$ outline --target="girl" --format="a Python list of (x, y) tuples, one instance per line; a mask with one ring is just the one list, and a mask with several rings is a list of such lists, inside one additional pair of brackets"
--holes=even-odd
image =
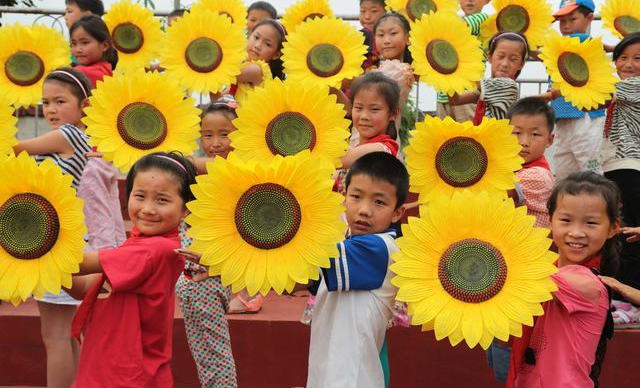
[(82, 72), (89, 80), (92, 88), (96, 88), (96, 82), (102, 80), (104, 76), (111, 76), (117, 62), (117, 53), (112, 44), (108, 29), (104, 21), (97, 15), (89, 14), (83, 16), (74, 23), (69, 30), (71, 38), (71, 50), (72, 54), (77, 60), (79, 64), (76, 69)]
[[(85, 222), (88, 232), (87, 250), (91, 251), (116, 247), (122, 244), (126, 238), (125, 228), (119, 201), (118, 182), (118, 172), (112, 164), (99, 158), (90, 158), (85, 168), (78, 191), (78, 196), (85, 200)], [(117, 61), (117, 53), (113, 47), (107, 26), (101, 18), (92, 14), (81, 16), (70, 28), (71, 42), (71, 51), (80, 64), (74, 68), (81, 72), (90, 80), (92, 88), (106, 76), (111, 76)]]
[(246, 99), (247, 93), (255, 87), (260, 86), (266, 81), (276, 77), (284, 80), (283, 63), (281, 59), (283, 43), (286, 36), (286, 31), (279, 21), (272, 19), (265, 19), (257, 24), (249, 36), (246, 49), (248, 55), (248, 59), (237, 78), (237, 84), (232, 86), (229, 93), (233, 95), (240, 104)]
[(586, 171), (573, 174), (558, 183), (554, 189), (548, 203), (553, 240), (558, 249), (559, 257), (557, 264), (560, 270), (551, 277), (558, 287), (553, 300), (543, 303), (544, 315), (537, 318), (532, 332), (523, 329), (523, 337), (514, 339), (511, 363), (507, 387), (525, 388), (530, 387), (553, 386), (584, 388), (598, 386), (597, 381), (606, 348), (607, 337), (611, 335), (613, 327), (609, 312), (610, 297), (607, 289), (593, 272), (592, 268), (609, 277), (618, 270), (618, 242), (616, 235), (619, 225), (619, 212), (620, 195), (615, 183), (595, 173)]
[(528, 42), (524, 36), (514, 32), (502, 32), (495, 35), (489, 42), (487, 59), (491, 67), (491, 78), (481, 80), (479, 91), (469, 92), (460, 95), (455, 94), (449, 98), (449, 104), (454, 105), (460, 105), (472, 103), (477, 103), (475, 115), (473, 121), (474, 125), (479, 125), (484, 117), (500, 119), (505, 119), (510, 108), (517, 100), (519, 96), (518, 86), (515, 81), (524, 67), (528, 54)]
[[(184, 262), (175, 251), (181, 246), (177, 228), (187, 213), (185, 203), (194, 199), (189, 186), (195, 183), (195, 170), (192, 164), (178, 154), (158, 152), (142, 157), (128, 173), (126, 183), (128, 202), (128, 213), (133, 224), (131, 236), (120, 248), (85, 253), (79, 272), (73, 279), (73, 285), (70, 291), (74, 297), (85, 298), (73, 322), (74, 335), (78, 336), (84, 331), (84, 339), (77, 376), (74, 387), (98, 386), (108, 382), (110, 386), (145, 387), (173, 387), (173, 381), (169, 363), (172, 355), (172, 330), (175, 301), (175, 283), (184, 267)], [(100, 292), (108, 293), (98, 299)]]
[[(187, 260), (183, 273), (176, 284), (176, 291), (184, 317), (185, 328), (190, 349), (196, 365), (201, 386), (205, 388), (229, 388), (237, 386), (235, 365), (232, 353), (228, 325), (225, 315), (230, 306), (231, 292), (229, 288), (221, 285), (220, 277), (209, 277), (205, 268)], [(235, 111), (237, 105), (231, 96), (226, 95), (220, 99), (206, 107), (201, 117), (201, 145), (208, 158), (220, 157), (225, 158), (232, 149), (228, 134), (236, 129), (231, 122), (237, 117)], [(181, 248), (188, 248), (192, 241), (185, 235), (186, 227), (181, 232)]]
[[(621, 191), (623, 205), (622, 210), (622, 216), (626, 225), (640, 225), (640, 33), (627, 35), (615, 48), (613, 57), (618, 74), (621, 80), (617, 83), (614, 101), (608, 106), (601, 157), (605, 176), (615, 182)], [(621, 258), (622, 266), (618, 279), (635, 288), (640, 288), (640, 245), (624, 242)]]
[[(91, 93), (89, 81), (78, 71), (67, 67), (57, 69), (48, 74), (43, 83), (43, 114), (53, 131), (32, 139), (22, 141), (13, 147), (16, 154), (25, 151), (36, 158), (38, 162), (48, 158), (53, 160), (65, 173), (73, 176), (72, 186), (77, 190), (87, 161), (85, 154), (91, 150), (84, 132), (84, 126), (81, 121), (83, 107), (87, 105)], [(76, 371), (79, 351), (78, 343), (70, 335), (71, 320), (79, 303), (64, 292), (57, 295), (47, 294), (37, 303), (41, 319), (41, 333), (47, 355), (47, 381), (50, 388), (67, 388), (71, 385)]]

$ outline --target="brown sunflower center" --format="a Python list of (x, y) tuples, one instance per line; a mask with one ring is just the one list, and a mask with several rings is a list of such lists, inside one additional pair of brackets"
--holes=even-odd
[(496, 20), (496, 24), (499, 31), (510, 31), (522, 34), (526, 32), (530, 24), (530, 19), (528, 11), (524, 7), (517, 5), (508, 5), (499, 12)]
[(441, 285), (452, 297), (467, 303), (479, 303), (490, 299), (499, 293), (504, 285), (507, 275), (507, 266), (503, 256), (497, 248), (487, 242), (472, 238), (468, 238), (457, 242), (450, 245), (440, 258), (438, 269), (438, 274)]
[(136, 25), (129, 22), (125, 22), (115, 27), (112, 33), (113, 43), (117, 50), (124, 53), (129, 54), (135, 53), (141, 49), (144, 43), (144, 36), (141, 29)]
[(633, 33), (640, 32), (640, 20), (634, 16), (628, 15), (623, 15), (618, 17), (614, 21), (614, 26), (617, 31), (624, 36), (626, 36)]
[(189, 67), (195, 71), (201, 73), (208, 73), (216, 69), (220, 64), (223, 57), (223, 53), (221, 47), (216, 41), (206, 37), (201, 37), (190, 42), (185, 51), (185, 59)]
[(320, 13), (311, 13), (304, 17), (303, 22), (305, 22), (309, 20), (312, 20), (316, 18), (321, 18), (326, 16)]
[(406, 9), (407, 14), (412, 21), (416, 21), (416, 20), (421, 18), (422, 15), (437, 11), (437, 4), (432, 0), (411, 0), (407, 2)]
[(451, 186), (458, 187), (468, 187), (473, 185), (482, 179), (488, 167), (488, 159), (486, 151), (480, 143), (474, 139), (466, 137), (455, 137), (445, 142), (439, 149), (436, 155), (435, 162), (436, 169), (441, 179)]
[(234, 23), (234, 19), (232, 15), (228, 12), (224, 11), (219, 11), (220, 16), (221, 15), (228, 16), (226, 17), (230, 18), (231, 22)]
[(60, 227), (58, 215), (55, 209), (48, 200), (38, 194), (30, 193), (20, 193), (10, 198), (0, 206), (0, 245), (7, 253), (16, 258), (29, 260), (41, 257), (51, 250), (57, 241)]
[(41, 58), (37, 54), (27, 51), (17, 51), (7, 59), (4, 65), (5, 74), (10, 81), (19, 86), (29, 86), (38, 82), (42, 77), (44, 73), (44, 64)]
[(339, 48), (331, 44), (318, 44), (311, 48), (307, 55), (307, 65), (311, 72), (320, 77), (330, 77), (337, 74), (342, 70), (344, 63), (344, 58), (342, 53)]
[(282, 112), (272, 119), (268, 125), (265, 134), (265, 140), (271, 152), (275, 155), (280, 155), (285, 156), (294, 155), (306, 149), (313, 150), (316, 142), (316, 134), (315, 127), (311, 121), (301, 113), (295, 112)]
[(565, 81), (571, 85), (577, 87), (581, 87), (587, 84), (589, 79), (589, 67), (586, 61), (578, 54), (570, 52), (564, 52), (559, 57), (557, 62), (560, 74)]
[(165, 117), (157, 108), (150, 104), (142, 102), (133, 102), (124, 107), (118, 115), (117, 122), (117, 130), (123, 140), (129, 145), (135, 148), (145, 150), (151, 149), (160, 145), (165, 139), (167, 135), (167, 123)]
[(296, 197), (286, 188), (278, 184), (272, 183), (261, 183), (253, 186), (243, 193), (235, 206), (235, 224), (240, 235), (248, 244), (261, 249), (274, 249), (286, 244), (294, 238), (300, 226), (301, 220), (301, 209)]
[(452, 74), (457, 70), (459, 63), (459, 59), (457, 51), (453, 45), (444, 40), (439, 39), (435, 39), (430, 41), (426, 48), (426, 57), (432, 68), (442, 74)]

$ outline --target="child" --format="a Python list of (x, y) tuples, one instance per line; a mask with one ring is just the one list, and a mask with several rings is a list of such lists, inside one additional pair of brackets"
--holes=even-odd
[(79, 64), (75, 68), (82, 73), (89, 79), (92, 88), (95, 88), (97, 81), (101, 81), (105, 76), (110, 76), (117, 63), (117, 53), (112, 44), (108, 28), (103, 20), (98, 16), (91, 14), (81, 17), (71, 25), (69, 31), (71, 38), (71, 52)]
[[(602, 152), (603, 169), (607, 178), (615, 182), (621, 190), (622, 200), (622, 216), (625, 225), (640, 225), (640, 33), (627, 35), (615, 48), (613, 57), (618, 74), (621, 79), (616, 86), (615, 101), (610, 104), (605, 127)], [(618, 278), (622, 283), (626, 283), (635, 288), (640, 288), (640, 245), (624, 242), (621, 258), (622, 265)]]
[(515, 32), (502, 32), (496, 34), (489, 42), (487, 58), (491, 66), (491, 78), (480, 80), (480, 91), (463, 93), (462, 95), (454, 94), (449, 100), (450, 105), (460, 105), (472, 103), (477, 103), (473, 121), (474, 125), (479, 125), (484, 117), (500, 119), (505, 119), (510, 108), (517, 100), (519, 96), (519, 91), (516, 79), (525, 65), (528, 54), (528, 43), (525, 37)]
[(184, 16), (184, 13), (187, 11), (183, 8), (178, 8), (170, 12), (167, 18), (167, 25), (170, 27), (174, 21), (175, 22), (178, 19)]
[(376, 66), (378, 59), (378, 53), (375, 46), (375, 42), (373, 38), (373, 28), (379, 19), (385, 12), (386, 5), (385, 0), (360, 0), (359, 20), (362, 27), (361, 31), (365, 37), (365, 44), (368, 48), (365, 61), (363, 63), (362, 68), (366, 71), (371, 68)]
[(66, 6), (64, 16), (65, 22), (68, 29), (84, 14), (93, 14), (101, 17), (104, 13), (104, 6), (102, 0), (65, 0), (65, 4)]
[[(605, 118), (605, 111), (601, 109), (584, 112), (565, 101), (562, 96), (551, 101), (551, 105), (556, 112), (557, 119), (554, 158), (555, 174), (558, 179), (562, 179), (571, 173), (583, 170), (589, 170), (601, 173), (602, 169), (597, 159), (601, 144), (601, 136)], [(592, 0), (563, 0), (558, 11), (553, 15), (559, 23), (562, 35), (574, 37), (579, 37), (581, 41), (588, 39), (591, 23), (594, 19), (595, 5)]]
[(510, 123), (514, 128), (513, 133), (518, 137), (518, 141), (522, 148), (520, 155), (524, 160), (523, 168), (517, 172), (523, 194), (523, 205), (527, 206), (527, 213), (536, 217), (535, 226), (549, 228), (550, 224), (548, 211), (546, 206), (552, 191), (554, 182), (554, 177), (544, 156), (544, 152), (553, 142), (553, 131), (555, 120), (555, 113), (543, 100), (535, 97), (528, 97), (520, 100), (510, 109), (508, 116)]
[[(472, 120), (474, 116), (476, 105), (475, 103), (460, 105), (450, 105), (447, 93), (437, 92), (437, 102), (436, 111), (438, 117), (442, 119), (447, 116), (458, 122), (463, 122)], [(488, 4), (491, 0), (460, 0), (460, 7), (464, 13), (463, 19), (470, 29), (473, 36), (479, 36), (482, 23), (488, 19), (489, 15), (482, 12), (484, 6)]]
[(257, 24), (263, 20), (267, 19), (271, 19), (276, 20), (278, 15), (277, 14), (277, 10), (269, 3), (265, 1), (258, 1), (253, 3), (248, 7), (247, 16), (247, 21), (246, 28), (248, 33), (251, 33)]
[(351, 234), (339, 245), (340, 257), (331, 260), (331, 267), (322, 271), (322, 277), (316, 297), (311, 334), (307, 388), (352, 387), (383, 388), (385, 383), (380, 357), (388, 321), (390, 320), (397, 290), (390, 282), (391, 274), (388, 270), (391, 254), (399, 249), (395, 243), (395, 231), (389, 229), (390, 225), (400, 219), (404, 211), (403, 205), (408, 189), (408, 174), (402, 163), (390, 154), (383, 152), (373, 152), (362, 157), (353, 164), (346, 179), (346, 218)]
[[(73, 387), (115, 386), (122, 387), (173, 387), (170, 363), (172, 351), (172, 331), (175, 301), (175, 283), (184, 267), (184, 262), (175, 251), (180, 245), (177, 228), (187, 213), (185, 203), (194, 199), (189, 186), (195, 183), (195, 169), (187, 160), (176, 154), (156, 153), (145, 156), (137, 161), (127, 176), (126, 189), (128, 200), (128, 212), (133, 225), (131, 236), (120, 248), (85, 253), (79, 274), (73, 278), (72, 295), (85, 298), (74, 320), (74, 336), (85, 330), (77, 378)], [(100, 290), (106, 290), (106, 295), (98, 296)]]
[(551, 277), (558, 287), (553, 300), (543, 303), (544, 315), (537, 318), (532, 333), (523, 327), (523, 337), (514, 339), (514, 343), (507, 387), (523, 388), (547, 386), (586, 388), (597, 386), (597, 381), (606, 348), (606, 337), (612, 335), (613, 327), (609, 312), (609, 292), (590, 268), (594, 268), (604, 275), (610, 276), (617, 270), (618, 244), (616, 237), (619, 224), (619, 209), (620, 195), (615, 184), (600, 175), (587, 171), (573, 174), (558, 183), (552, 193), (548, 204), (553, 240), (559, 252), (558, 266), (560, 270)]
[[(81, 73), (74, 69), (65, 67), (54, 70), (46, 76), (43, 85), (43, 115), (51, 127), (52, 131), (32, 139), (22, 141), (13, 147), (15, 154), (25, 151), (34, 156), (38, 162), (51, 158), (65, 173), (73, 177), (72, 187), (78, 189), (87, 160), (85, 154), (91, 150), (81, 121), (83, 107), (87, 105), (91, 91), (89, 82)], [(37, 303), (41, 320), (41, 333), (47, 355), (47, 383), (49, 387), (69, 387), (73, 381), (77, 367), (79, 348), (77, 341), (70, 336), (71, 321), (79, 302), (72, 298), (63, 291), (59, 295), (47, 294)]]
[[(209, 277), (205, 268), (186, 260), (185, 268), (176, 285), (176, 292), (184, 318), (185, 328), (190, 349), (195, 362), (201, 387), (208, 388), (231, 388), (237, 386), (235, 365), (232, 353), (228, 325), (225, 315), (229, 307), (231, 292), (229, 288), (222, 286), (219, 276)], [(228, 134), (236, 129), (231, 122), (237, 117), (235, 110), (237, 106), (231, 96), (227, 95), (204, 108), (201, 118), (201, 145), (208, 158), (220, 157), (225, 158), (232, 149)], [(188, 248), (192, 241), (182, 232), (181, 247)]]

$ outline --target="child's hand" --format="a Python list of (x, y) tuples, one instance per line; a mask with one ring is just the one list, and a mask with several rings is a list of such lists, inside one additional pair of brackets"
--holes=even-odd
[(209, 278), (208, 272), (204, 271), (206, 272), (200, 272), (193, 275), (192, 280), (196, 282), (199, 282)]
[(630, 286), (624, 284), (613, 278), (605, 276), (599, 276), (602, 282), (613, 290), (619, 293), (629, 302), (636, 305), (640, 305), (640, 290), (634, 288)]
[(624, 227), (622, 228), (621, 229), (621, 233), (627, 236), (626, 241), (629, 242), (636, 242), (640, 241), (640, 227)]
[(202, 256), (202, 254), (185, 249), (180, 248), (174, 250), (175, 253), (183, 257), (187, 260), (196, 264), (200, 264), (200, 260)]

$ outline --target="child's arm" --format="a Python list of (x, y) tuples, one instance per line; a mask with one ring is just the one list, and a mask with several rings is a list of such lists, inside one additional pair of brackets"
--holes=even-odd
[(72, 287), (70, 288), (63, 287), (68, 294), (75, 299), (80, 300), (84, 299), (84, 298), (94, 284), (101, 279), (101, 274), (90, 274), (92, 275), (77, 276), (73, 276), (72, 281)]
[(241, 73), (237, 77), (237, 83), (247, 83), (253, 86), (260, 85), (263, 80), (263, 74), (262, 69), (257, 63), (252, 63), (245, 66), (241, 69)]
[(188, 157), (188, 158), (192, 163), (194, 166), (196, 170), (197, 175), (200, 175), (208, 173), (207, 172), (206, 168), (206, 164), (215, 160), (215, 158), (203, 157)]
[(533, 97), (538, 98), (548, 103), (562, 96), (560, 90), (551, 88), (546, 93), (530, 96)]
[(99, 259), (99, 252), (85, 252), (83, 256), (84, 256), (83, 261), (80, 265), (80, 270), (77, 275), (99, 274), (103, 273), (103, 269)]
[(466, 92), (461, 94), (455, 93), (451, 96), (449, 96), (449, 105), (462, 105), (474, 103), (478, 102), (480, 95), (480, 91), (473, 91), (471, 92)]
[(621, 231), (626, 237), (627, 235), (626, 240), (628, 242), (639, 242), (640, 240), (640, 227), (623, 227), (622, 229), (621, 227)]
[(54, 153), (67, 154), (72, 154), (74, 150), (72, 146), (62, 133), (62, 132), (55, 130), (34, 138), (21, 141), (13, 147), (14, 152), (16, 155), (25, 150), (30, 155), (42, 155)]
[(351, 149), (341, 158), (342, 164), (341, 168), (345, 169), (349, 169), (354, 162), (361, 157), (369, 153), (378, 152), (384, 151), (380, 143), (370, 143), (366, 144), (363, 144)]
[(605, 276), (600, 276), (600, 278), (604, 284), (608, 286), (615, 291), (619, 293), (628, 301), (636, 305), (640, 305), (640, 290), (634, 288), (630, 286), (624, 284), (613, 278)]

